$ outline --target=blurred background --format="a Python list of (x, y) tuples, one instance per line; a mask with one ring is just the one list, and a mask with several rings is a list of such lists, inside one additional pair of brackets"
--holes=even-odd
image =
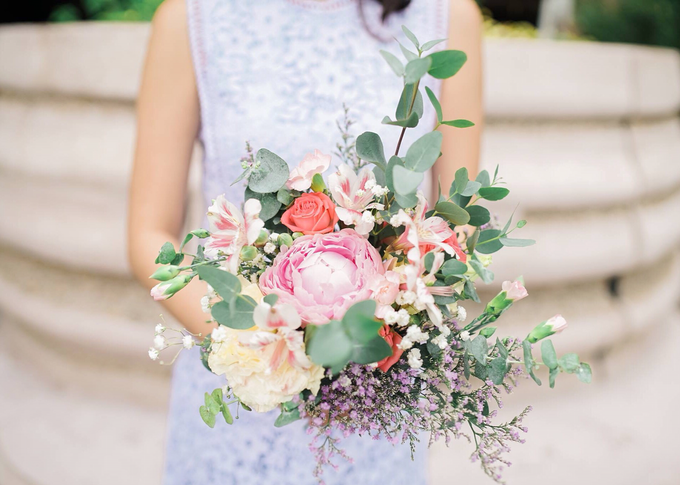
[[(485, 62), (486, 129), (483, 144), (483, 169), (500, 165), (512, 195), (496, 207), (504, 219), (521, 200), (517, 217), (530, 221), (522, 235), (539, 240), (535, 247), (502, 251), (495, 260), (496, 281), (483, 295), (487, 297), (522, 270), (531, 296), (502, 318), (501, 333), (523, 335), (537, 322), (536, 315), (550, 316), (559, 308), (571, 325), (555, 342), (559, 353), (577, 351), (594, 366), (593, 384), (584, 387), (567, 376), (552, 390), (526, 382), (502, 412), (512, 413), (532, 403), (527, 444), (513, 450), (506, 478), (510, 484), (680, 484), (680, 463), (677, 459), (680, 340), (680, 59), (680, 0), (481, 0), (486, 19)], [(126, 195), (134, 141), (134, 104), (151, 18), (161, 0), (9, 0), (0, 11), (0, 485), (160, 484), (170, 371), (150, 362), (146, 354), (161, 310), (131, 278), (125, 256)], [(491, 484), (469, 457), (470, 449), (465, 442), (435, 446), (431, 456), (432, 484)], [(189, 213), (195, 217), (204, 209), (197, 200), (198, 176), (194, 173)]]

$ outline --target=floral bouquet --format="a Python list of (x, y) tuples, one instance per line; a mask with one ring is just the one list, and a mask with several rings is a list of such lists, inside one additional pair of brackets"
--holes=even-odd
[[(209, 371), (226, 377), (226, 386), (207, 395), (199, 413), (208, 426), (214, 427), (219, 413), (232, 425), (234, 408), (257, 412), (280, 410), (275, 427), (305, 418), (313, 437), (311, 447), (317, 457), (317, 477), (334, 455), (345, 456), (337, 442), (352, 434), (382, 437), (394, 443), (409, 443), (413, 451), (420, 432), (429, 432), (429, 441), (465, 437), (476, 445), (473, 454), (488, 475), (499, 481), (508, 442), (521, 442), (522, 420), (528, 409), (507, 423), (494, 423), (502, 392), (510, 392), (524, 373), (541, 385), (534, 372), (540, 364), (548, 368), (551, 388), (559, 372), (576, 374), (584, 383), (591, 380), (591, 368), (572, 353), (558, 358), (549, 337), (565, 328), (566, 322), (559, 314), (538, 324), (525, 338), (493, 338), (496, 319), (528, 294), (521, 281), (506, 282), (480, 315), (467, 323), (463, 300), (479, 301), (474, 281), (492, 282), (491, 254), (505, 247), (528, 246), (534, 241), (509, 236), (514, 229), (524, 227), (525, 221), (498, 226), (481, 202), (502, 200), (510, 192), (485, 170), (470, 181), (466, 168), (459, 169), (447, 194), (440, 190), (432, 209), (418, 187), (441, 153), (442, 133), (434, 130), (419, 138), (400, 156), (400, 146), (405, 130), (417, 126), (424, 111), (420, 82), (426, 74), (442, 80), (455, 75), (467, 59), (463, 52), (449, 49), (424, 55), (441, 40), (421, 44), (408, 29), (404, 29), (416, 52), (401, 46), (407, 64), (386, 51), (380, 52), (405, 85), (393, 121), (387, 116), (382, 122), (402, 128), (395, 154), (387, 159), (380, 136), (368, 131), (355, 139), (348, 134), (349, 121), (342, 125), (344, 145), (338, 146), (339, 168), (324, 179), (332, 158), (318, 151), (309, 154), (291, 171), (283, 159), (265, 149), (248, 152), (239, 181), (246, 183), (243, 210), (219, 195), (208, 209), (209, 230), (190, 231), (177, 251), (169, 242), (162, 247), (156, 262), (164, 265), (151, 276), (160, 282), (150, 293), (158, 300), (170, 298), (196, 277), (208, 283), (209, 290), (201, 305), (218, 325), (205, 339), (182, 330), (178, 339), (167, 339), (166, 328), (159, 323), (150, 357), (157, 360), (160, 351), (174, 343), (190, 348), (200, 344), (202, 361)], [(431, 89), (424, 89), (437, 114), (436, 130), (441, 124), (463, 129), (474, 124), (466, 120), (443, 120), (441, 106)], [(185, 253), (184, 245), (194, 237), (206, 239), (193, 255)], [(533, 346), (540, 341), (541, 362), (534, 359)], [(179, 266), (186, 256), (194, 258), (189, 265)]]

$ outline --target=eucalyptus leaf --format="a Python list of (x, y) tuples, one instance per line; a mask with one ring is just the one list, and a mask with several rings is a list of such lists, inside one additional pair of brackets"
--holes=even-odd
[(432, 64), (429, 70), (429, 74), (435, 78), (440, 79), (444, 79), (449, 78), (455, 75), (465, 63), (467, 59), (467, 55), (463, 52), (458, 50), (442, 50), (444, 51), (435, 52), (427, 56), (432, 59)]
[(391, 53), (384, 50), (380, 50), (380, 53), (390, 67), (398, 77), (402, 77), (404, 74), (404, 67), (401, 61), (395, 56)]
[(403, 89), (397, 107), (395, 114), (396, 119), (400, 120), (403, 119), (407, 119), (411, 113), (416, 113), (419, 119), (422, 117), (424, 111), (423, 100), (420, 90), (416, 90), (415, 84), (406, 84)]
[(278, 200), (277, 193), (260, 193), (254, 192), (248, 188), (246, 188), (244, 196), (245, 200), (254, 199), (259, 200), (261, 204), (260, 219), (266, 222), (276, 216), (282, 205), (281, 201)]
[(417, 126), (419, 121), (419, 116), (414, 110), (408, 118), (393, 121), (387, 116), (382, 119), (382, 124), (397, 126), (408, 128), (412, 128)]
[(263, 299), (264, 302), (272, 306), (275, 305), (279, 298), (277, 294), (275, 293), (271, 293), (269, 294), (264, 296)]
[(503, 246), (512, 247), (525, 247), (529, 246), (534, 245), (536, 241), (531, 239), (526, 239), (510, 238), (503, 236), (499, 239)]
[(418, 40), (416, 36), (404, 25), (401, 26), (402, 30), (406, 36), (413, 44), (417, 49), (420, 49), (420, 45)]
[(442, 107), (436, 96), (429, 87), (425, 86), (425, 90), (435, 110), (438, 122), (441, 123), (443, 118)]
[(396, 165), (393, 170), (393, 178), (395, 193), (406, 196), (415, 192), (418, 187), (422, 182), (424, 178), (424, 174), (421, 172), (415, 172), (407, 169), (399, 165)]
[(494, 334), (497, 329), (496, 327), (485, 327), (480, 330), (479, 334), (485, 337), (486, 338), (490, 338)]
[(447, 39), (443, 38), (445, 39), (440, 39), (432, 40), (427, 42), (422, 45), (421, 50), (423, 52), (425, 52), (429, 50), (442, 42), (446, 41)]
[(289, 411), (282, 410), (280, 414), (275, 421), (274, 426), (277, 427), (282, 427), (292, 423), (301, 419), (299, 408), (295, 408)]
[(456, 225), (464, 225), (468, 223), (470, 219), (470, 216), (466, 210), (451, 202), (445, 202), (441, 202), (435, 205), (436, 212), (450, 222)]
[(156, 264), (169, 264), (173, 263), (173, 262), (176, 257), (176, 253), (174, 247), (171, 242), (167, 242), (163, 244), (155, 261)]
[(340, 321), (333, 320), (325, 324), (317, 326), (308, 341), (306, 348), (308, 354), (312, 361), (319, 365), (327, 367), (339, 366), (343, 366), (348, 362), (353, 350), (353, 344), (346, 332), (343, 325)]
[(555, 380), (560, 371), (558, 367), (550, 369), (549, 374), (549, 387), (554, 389), (555, 385)]
[(467, 272), (468, 268), (466, 264), (459, 261), (455, 259), (450, 259), (445, 261), (441, 267), (440, 270), (441, 273), (446, 276), (451, 275), (463, 275)]
[(466, 350), (472, 355), (473, 355), (478, 362), (485, 366), (486, 364), (486, 359), (488, 351), (488, 346), (486, 338), (484, 336), (478, 335), (473, 339), (466, 341)]
[(411, 208), (416, 206), (418, 202), (418, 199), (415, 193), (410, 194), (406, 195), (402, 195), (398, 193), (395, 193), (395, 199), (397, 203), (400, 207), (405, 208)]
[(431, 272), (434, 261), (435, 256), (434, 252), (429, 252), (424, 256), (423, 261), (425, 269), (427, 272)]
[(503, 246), (499, 239), (502, 231), (495, 229), (486, 229), (488, 230), (481, 231), (476, 245), (475, 247), (476, 251), (482, 254), (491, 254), (500, 250)]
[(470, 260), (470, 264), (485, 284), (489, 284), (493, 281), (494, 277), (494, 273), (484, 267), (484, 265), (479, 261), (475, 259)]
[(581, 363), (576, 373), (579, 380), (584, 383), (591, 383), (592, 379), (592, 371), (590, 365), (586, 363)]
[(477, 227), (487, 224), (490, 220), (491, 216), (489, 211), (485, 207), (474, 205), (464, 208), (470, 216), (469, 225)]
[(396, 192), (394, 185), (394, 169), (397, 165), (403, 167), (404, 163), (402, 159), (396, 156), (392, 156), (389, 161), (387, 166), (386, 173), (386, 185), (391, 192)]
[(417, 54), (403, 46), (399, 41), (397, 41), (399, 45), (401, 51), (407, 61), (410, 61), (419, 57), (418, 54)]
[(350, 360), (358, 364), (372, 364), (392, 355), (392, 349), (382, 336), (378, 335), (368, 342), (363, 344), (358, 342), (354, 344)]
[(477, 193), (477, 191), (481, 188), (481, 184), (479, 182), (473, 181), (468, 181), (465, 187), (460, 193), (463, 196), (471, 196)]
[(241, 289), (241, 284), (237, 277), (230, 273), (213, 266), (199, 266), (194, 269), (198, 274), (200, 278), (210, 284), (217, 293), (219, 295), (226, 300), (230, 299), (235, 293), (240, 293)]
[(522, 342), (523, 350), (523, 354), (525, 365), (525, 370), (539, 387), (542, 384), (540, 379), (535, 375), (533, 367), (536, 364), (533, 358), (531, 344), (527, 339)]
[(222, 403), (221, 406), (221, 412), (226, 423), (230, 425), (233, 424), (234, 420), (232, 415), (226, 403)]
[(458, 119), (454, 120), (442, 121), (441, 124), (444, 125), (451, 126), (457, 128), (466, 128), (471, 127), (476, 125), (472, 122), (468, 120), (462, 119)]
[(228, 302), (224, 301), (217, 302), (212, 306), (211, 313), (213, 317), (219, 324), (236, 329), (248, 329), (254, 326), (252, 315), (252, 311), (254, 307), (251, 307), (240, 298), (235, 298), (234, 303), (236, 310), (234, 312)]
[(490, 201), (495, 201), (500, 200), (504, 198), (509, 194), (509, 189), (502, 187), (483, 187), (479, 189), (479, 195), (483, 198)]
[(441, 152), (441, 148), (443, 137), (441, 132), (433, 131), (424, 135), (414, 142), (408, 149), (404, 159), (405, 167), (416, 172), (424, 172), (431, 168), (439, 157)]
[(414, 59), (408, 62), (404, 70), (405, 74), (404, 81), (407, 84), (414, 84), (418, 82), (428, 71), (432, 63), (432, 60), (426, 57), (427, 58), (422, 58)]
[(366, 300), (355, 303), (348, 309), (342, 319), (342, 324), (347, 334), (353, 342), (365, 343), (370, 341), (375, 337), (382, 326), (382, 322), (375, 319), (374, 316), (377, 304), (375, 300)]
[(385, 159), (383, 143), (379, 135), (372, 132), (363, 132), (356, 140), (356, 148), (357, 154), (362, 160), (375, 163), (381, 165), (384, 170), (386, 161)]
[(463, 167), (458, 169), (455, 173), (454, 182), (452, 186), (452, 190), (455, 186), (455, 192), (453, 193), (458, 193), (462, 195), (462, 193), (465, 189), (469, 181), (467, 168)]
[(470, 254), (473, 254), (475, 250), (481, 230), (478, 227), (468, 238), (466, 242), (467, 249)]
[(210, 394), (206, 392), (204, 396), (205, 405), (208, 410), (209, 410), (211, 414), (216, 414), (220, 412), (220, 404), (216, 401), (214, 399), (211, 394)]
[(543, 340), (541, 344), (541, 353), (544, 364), (550, 369), (554, 369), (558, 367), (557, 355), (551, 340)]
[(279, 189), (276, 195), (277, 199), (282, 205), (287, 206), (292, 203), (294, 199), (289, 190), (288, 191), (285, 187), (281, 187), (283, 188)]
[(569, 353), (561, 357), (558, 361), (558, 366), (563, 370), (568, 373), (574, 373), (578, 371), (581, 365), (580, 360), (577, 354), (573, 353)]
[(482, 187), (486, 187), (490, 185), (490, 177), (488, 171), (484, 170), (483, 170), (478, 173), (478, 174), (475, 180), (480, 183)]
[(472, 281), (468, 279), (466, 279), (464, 286), (464, 294), (467, 298), (472, 299), (475, 303), (480, 303), (480, 299), (478, 295), (475, 287)]
[(286, 162), (278, 156), (265, 148), (258, 150), (256, 157), (256, 161), (260, 166), (252, 172), (249, 178), (248, 186), (253, 192), (266, 193), (277, 192), (287, 181), (289, 177), (289, 168)]
[(507, 359), (501, 356), (498, 356), (492, 360), (489, 364), (488, 369), (488, 376), (496, 386), (502, 384), (506, 374), (507, 366)]
[(199, 409), (199, 412), (202, 419), (210, 428), (214, 428), (215, 424), (215, 414), (211, 413), (206, 407), (206, 406), (201, 405)]

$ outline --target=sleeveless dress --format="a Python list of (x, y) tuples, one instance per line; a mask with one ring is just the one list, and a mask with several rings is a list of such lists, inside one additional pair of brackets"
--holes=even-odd
[[(307, 153), (317, 149), (331, 154), (341, 138), (336, 122), (343, 119), (343, 102), (356, 122), (351, 132), (376, 131), (382, 136), (387, 156), (394, 153), (400, 128), (381, 124), (383, 116), (393, 117), (402, 86), (378, 52), (382, 48), (402, 57), (393, 36), (409, 45), (399, 26), (406, 25), (423, 41), (447, 37), (448, 0), (416, 0), (403, 12), (392, 15), (384, 26), (379, 20), (381, 9), (377, 2), (364, 1), (365, 20), (379, 39), (369, 34), (362, 23), (356, 0), (187, 0), (190, 38), (201, 108), (201, 141), (204, 145), (203, 188), (206, 209), (215, 196), (224, 193), (234, 203), (242, 202), (243, 186), (231, 184), (241, 171), (240, 163), (247, 139), (255, 149), (265, 147), (282, 157), (293, 168)], [(284, 485), (310, 485), (318, 483), (312, 474), (316, 462), (308, 448), (310, 440), (302, 420), (282, 428), (272, 426), (278, 411), (262, 414), (242, 412), (232, 427), (220, 420), (212, 430), (203, 423), (198, 412), (204, 393), (225, 385), (225, 380), (204, 370), (196, 349), (184, 352), (174, 365), (164, 477), (164, 485), (253, 485), (261, 483)], [(322, 477), (327, 484), (390, 485), (424, 485), (427, 480), (427, 445), (420, 445), (413, 462), (408, 445), (391, 445), (387, 441), (353, 436), (339, 443), (354, 460), (352, 464), (338, 458), (339, 470), (327, 469)], [(435, 113), (425, 97), (425, 113), (418, 128), (409, 130), (403, 147), (434, 127)], [(438, 93), (439, 83), (430, 79), (427, 84)]]

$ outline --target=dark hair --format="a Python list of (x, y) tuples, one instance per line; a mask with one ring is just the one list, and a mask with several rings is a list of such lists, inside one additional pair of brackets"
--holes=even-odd
[(408, 7), (412, 0), (377, 0), (383, 7), (382, 19), (383, 21), (391, 14), (403, 10)]

